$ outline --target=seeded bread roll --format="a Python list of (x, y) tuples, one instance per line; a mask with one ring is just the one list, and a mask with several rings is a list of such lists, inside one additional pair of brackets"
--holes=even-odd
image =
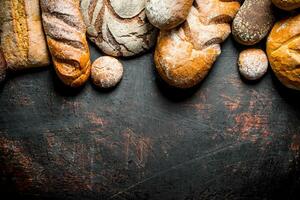
[(91, 68), (89, 48), (86, 39), (86, 29), (80, 11), (80, 4), (79, 0), (41, 0), (42, 16), (43, 23), (45, 32), (47, 36), (47, 41), (55, 68), (57, 74), (64, 84), (73, 87), (78, 87), (84, 84), (89, 77)]
[(295, 9), (300, 8), (300, 0), (272, 0), (273, 3), (279, 8), (285, 10), (289, 10), (287, 11)]
[(0, 48), (0, 83), (1, 85), (4, 81), (6, 77), (7, 67), (7, 65), (2, 51), (1, 50)]
[(287, 87), (293, 89), (300, 90), (300, 13), (299, 15), (286, 19), (282, 20), (276, 23), (273, 28), (268, 38), (267, 43), (267, 52), (270, 64), (275, 74), (280, 81)]
[(145, 14), (145, 4), (146, 0), (97, 0), (99, 1), (91, 0), (81, 0), (81, 9), (87, 29), (89, 39), (93, 42), (105, 53), (112, 56), (133, 56), (144, 52), (149, 49), (154, 45), (156, 36), (156, 30), (148, 21)]
[(265, 38), (271, 29), (275, 21), (274, 12), (273, 14), (271, 0), (245, 0), (233, 21), (232, 28), (232, 33), (236, 41), (244, 45), (253, 45), (259, 42), (264, 38)]
[(228, 37), (231, 32), (230, 23), (239, 9), (240, 5), (237, 1), (219, 0), (195, 0), (194, 5), (191, 9), (186, 21), (178, 28), (168, 31), (161, 31), (159, 36), (154, 58), (157, 70), (161, 77), (169, 84), (175, 87), (182, 88), (189, 88), (194, 86), (204, 79), (221, 52), (220, 44)]
[(193, 3), (193, 0), (147, 0), (146, 5), (146, 14), (151, 24), (162, 30), (166, 30), (174, 28), (186, 20), (187, 17), (190, 9)]
[(46, 43), (45, 36), (43, 32), (40, 13), (39, 0), (1, 0), (0, 15), (0, 45), (4, 53), (5, 58), (7, 62), (8, 68), (12, 70), (18, 70), (30, 68), (46, 66), (50, 64), (50, 60)]

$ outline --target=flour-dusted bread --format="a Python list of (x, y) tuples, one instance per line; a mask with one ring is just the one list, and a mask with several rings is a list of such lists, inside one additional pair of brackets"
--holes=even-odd
[(57, 75), (67, 85), (73, 87), (78, 87), (84, 84), (89, 77), (91, 66), (89, 48), (86, 39), (86, 29), (80, 11), (80, 0), (41, 0), (42, 18), (45, 32), (47, 37), (47, 41)]
[(1, 50), (0, 48), (0, 83), (1, 85), (4, 81), (6, 77), (7, 68), (7, 64), (2, 51)]
[(268, 67), (268, 59), (266, 54), (263, 50), (259, 49), (255, 49), (253, 48), (251, 49), (247, 49), (241, 52), (239, 56), (238, 62), (239, 70), (240, 73), (245, 79), (250, 80), (257, 80), (264, 76), (266, 74)]
[(289, 10), (287, 11), (295, 9), (300, 8), (300, 0), (272, 0), (272, 1), (275, 5), (281, 9), (285, 10)]
[(133, 56), (141, 53), (149, 49), (154, 45), (156, 36), (156, 30), (148, 21), (145, 14), (145, 4), (146, 0), (81, 0), (81, 10), (83, 14), (84, 20), (87, 26), (87, 31), (89, 39), (93, 42), (105, 53), (112, 56)]
[(175, 87), (182, 88), (189, 88), (194, 86), (204, 79), (221, 52), (220, 44), (228, 37), (231, 32), (230, 23), (239, 9), (240, 5), (238, 1), (218, 0), (195, 0), (194, 5), (191, 9), (186, 21), (178, 28), (168, 31), (161, 31), (159, 36), (154, 58), (157, 70), (163, 79), (169, 84)]
[(253, 45), (259, 42), (264, 38), (265, 38), (271, 29), (275, 21), (274, 14), (272, 10), (272, 4), (271, 0), (245, 0), (233, 21), (232, 26), (232, 33), (236, 41), (242, 44), (247, 45)]
[(299, 15), (286, 19), (282, 20), (276, 23), (273, 28), (268, 38), (267, 43), (267, 54), (272, 68), (275, 74), (280, 81), (287, 87), (293, 89), (300, 90), (300, 13)]
[(166, 30), (174, 28), (186, 20), (187, 17), (194, 0), (147, 0), (146, 5), (146, 14), (149, 20), (153, 25), (162, 30)]
[(49, 65), (50, 61), (46, 43), (45, 36), (43, 32), (40, 13), (39, 0), (1, 0), (0, 7), (0, 45), (4, 53), (5, 58), (9, 69), (13, 70), (28, 69), (26, 68), (40, 67)]

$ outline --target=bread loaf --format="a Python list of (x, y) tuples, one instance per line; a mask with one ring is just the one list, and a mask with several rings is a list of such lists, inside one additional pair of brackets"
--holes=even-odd
[(151, 24), (162, 30), (166, 30), (174, 28), (186, 20), (187, 17), (190, 9), (193, 3), (193, 0), (147, 0), (146, 5), (146, 14)]
[(0, 15), (0, 35), (1, 47), (4, 53), (5, 58), (7, 62), (8, 68), (12, 70), (16, 70), (36, 67), (40, 67), (49, 65), (50, 61), (44, 33), (43, 33), (40, 14), (39, 0), (1, 0)]
[(300, 0), (272, 0), (273, 3), (278, 7), (284, 10), (292, 10), (298, 8), (300, 8)]
[(81, 0), (81, 9), (87, 29), (89, 39), (93, 42), (105, 53), (112, 56), (131, 56), (139, 54), (149, 49), (154, 45), (156, 36), (156, 30), (148, 21), (145, 14), (145, 4), (146, 0), (97, 0), (99, 1), (91, 0)]
[(232, 33), (236, 41), (242, 44), (247, 45), (253, 45), (259, 42), (264, 38), (265, 38), (271, 29), (275, 21), (274, 13), (271, 8), (272, 4), (271, 0), (245, 0), (233, 21), (232, 26)]
[(269, 36), (267, 42), (267, 52), (270, 64), (275, 74), (282, 83), (288, 88), (300, 90), (300, 13), (299, 15), (286, 19), (285, 19), (276, 23)]
[(73, 87), (78, 87), (85, 83), (88, 78), (89, 78), (91, 65), (89, 48), (86, 39), (86, 29), (80, 11), (80, 4), (79, 0), (41, 0), (42, 18), (45, 32), (47, 37), (47, 41), (55, 68), (58, 76), (66, 85)]
[(7, 65), (3, 54), (0, 48), (0, 83), (1, 85), (4, 81), (6, 77), (7, 67)]
[(220, 44), (228, 37), (231, 32), (230, 23), (239, 9), (240, 5), (238, 1), (218, 0), (196, 0), (190, 11), (186, 21), (179, 27), (170, 31), (162, 31), (160, 32), (154, 58), (157, 70), (163, 79), (169, 84), (175, 87), (182, 88), (189, 88), (194, 86), (204, 79), (221, 52)]

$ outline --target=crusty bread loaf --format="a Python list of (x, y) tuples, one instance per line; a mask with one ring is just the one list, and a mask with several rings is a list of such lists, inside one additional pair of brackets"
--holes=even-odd
[(236, 41), (242, 44), (247, 45), (253, 45), (259, 42), (264, 38), (265, 38), (271, 29), (275, 21), (274, 13), (273, 13), (271, 0), (245, 0), (233, 21), (232, 26), (232, 33)]
[(88, 78), (89, 78), (91, 65), (89, 48), (86, 39), (86, 29), (80, 11), (80, 4), (79, 0), (41, 0), (42, 18), (45, 32), (47, 37), (47, 41), (55, 68), (58, 76), (66, 85), (73, 87), (78, 87), (85, 83)]
[(272, 0), (273, 3), (278, 7), (284, 10), (292, 10), (298, 8), (300, 8), (300, 0)]
[(236, 1), (220, 0), (195, 0), (194, 5), (191, 9), (186, 21), (182, 26), (171, 31), (161, 31), (159, 36), (154, 58), (157, 70), (163, 79), (169, 84), (175, 87), (182, 88), (188, 88), (192, 87), (204, 79), (215, 61), (221, 52), (220, 44), (228, 37), (231, 31), (230, 22), (234, 17), (241, 5)]
[(300, 13), (299, 15), (286, 19), (282, 20), (276, 23), (271, 32), (268, 38), (267, 43), (267, 52), (270, 64), (275, 74), (282, 83), (288, 88), (300, 90)]
[(49, 65), (50, 61), (44, 33), (42, 27), (40, 13), (39, 0), (1, 0), (0, 15), (0, 35), (1, 47), (4, 53), (5, 58), (7, 62), (8, 68), (12, 70), (16, 70), (36, 67), (40, 67)]
[(193, 0), (147, 0), (146, 5), (146, 14), (151, 24), (162, 30), (166, 30), (174, 28), (186, 20), (187, 17), (190, 9), (193, 3)]
[(89, 39), (93, 42), (105, 53), (112, 56), (131, 56), (139, 54), (149, 49), (154, 45), (156, 37), (156, 30), (148, 21), (145, 14), (145, 0), (97, 0), (99, 1), (91, 0), (81, 0), (81, 9), (87, 29)]
[(7, 68), (7, 64), (2, 51), (0, 48), (0, 83), (1, 85), (4, 81), (6, 77)]

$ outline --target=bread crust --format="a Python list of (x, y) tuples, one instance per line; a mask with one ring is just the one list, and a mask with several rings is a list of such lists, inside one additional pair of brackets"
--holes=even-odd
[(278, 8), (289, 11), (292, 10), (299, 8), (300, 8), (300, 0), (272, 0), (273, 4), (277, 6)]
[(190, 11), (186, 21), (179, 27), (170, 31), (161, 31), (159, 35), (154, 57), (156, 68), (161, 77), (169, 84), (178, 88), (189, 88), (194, 86), (204, 79), (208, 73), (217, 58), (221, 52), (220, 44), (228, 37), (231, 31), (229, 23), (234, 17), (241, 5), (236, 1), (206, 0), (196, 0)]
[(79, 0), (41, 0), (43, 26), (47, 37), (47, 41), (57, 75), (58, 75), (62, 82), (71, 87), (78, 87), (84, 84), (87, 80), (89, 78), (91, 65), (90, 58), (90, 53), (87, 41), (86, 40), (86, 28), (83, 21), (81, 13), (80, 14)]
[(185, 21), (188, 15), (190, 9), (193, 3), (193, 0), (147, 0), (146, 5), (146, 14), (151, 24), (162, 30), (168, 30), (174, 28)]
[(39, 0), (2, 0), (0, 10), (0, 33), (1, 47), (4, 53), (5, 58), (7, 62), (8, 68), (12, 70), (18, 70), (30, 68), (46, 66), (50, 64), (50, 60), (45, 37), (42, 27), (39, 4)]
[(157, 30), (149, 22), (146, 17), (145, 10), (145, 4), (146, 0), (81, 0), (81, 9), (87, 29), (89, 39), (94, 43), (106, 54), (113, 56), (123, 56), (127, 57), (137, 55), (142, 53), (154, 46)]
[(267, 43), (267, 54), (272, 68), (275, 74), (280, 81), (287, 87), (293, 89), (300, 90), (300, 14), (296, 15), (296, 16), (282, 20), (276, 23), (273, 28), (268, 38)]
[(0, 48), (0, 83), (1, 85), (4, 81), (6, 77), (7, 69), (7, 64), (2, 51)]
[(259, 42), (264, 38), (265, 38), (271, 29), (275, 21), (274, 14), (272, 10), (272, 4), (271, 0), (245, 0), (233, 21), (232, 26), (232, 33), (235, 40), (239, 43), (245, 45), (253, 45)]

